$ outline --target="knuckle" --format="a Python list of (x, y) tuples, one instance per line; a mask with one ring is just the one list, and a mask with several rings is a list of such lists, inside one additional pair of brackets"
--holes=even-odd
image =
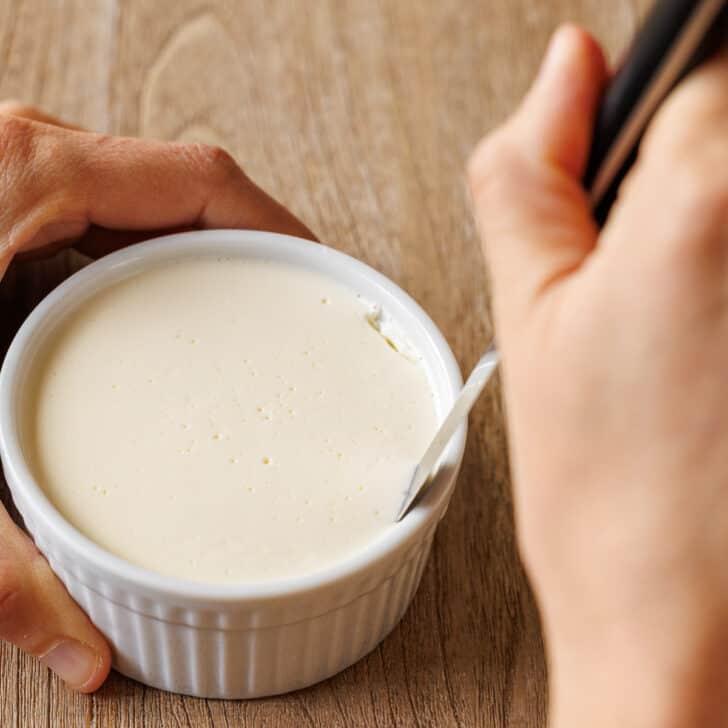
[[(639, 162), (643, 169), (644, 183), (662, 191), (669, 198), (670, 218), (682, 221), (677, 227), (696, 226), (710, 226), (717, 221), (725, 220), (728, 213), (728, 148), (725, 144), (725, 119), (728, 112), (728, 98), (725, 93), (725, 68), (704, 66), (679, 85), (659, 110), (646, 131), (639, 153)], [(700, 238), (694, 234), (688, 237)]]
[(0, 158), (7, 163), (18, 161), (26, 161), (33, 156), (35, 144), (35, 132), (33, 124), (26, 119), (12, 115), (0, 116)]
[(501, 134), (497, 132), (481, 140), (469, 158), (467, 166), (468, 179), (474, 193), (478, 191), (492, 181), (493, 177), (509, 166), (512, 158), (512, 151)]
[(698, 155), (683, 154), (673, 162), (671, 175), (674, 192), (682, 218), (694, 221), (712, 219), (719, 215), (723, 217), (728, 209), (728, 175), (711, 173), (712, 166)]
[[(75, 169), (73, 151), (53, 129), (21, 117), (0, 115), (0, 181), (3, 185), (6, 205), (6, 210), (25, 209), (30, 204), (45, 196), (54, 181), (58, 186), (58, 180), (67, 181)], [(10, 204), (14, 200), (15, 205)]]
[(85, 133), (85, 138), (90, 144), (103, 150), (111, 149), (112, 150), (121, 146), (124, 142), (124, 138), (115, 137), (109, 134), (97, 133)]
[[(633, 210), (659, 209), (663, 211), (659, 224), (667, 259), (675, 263), (675, 256), (684, 263), (686, 255), (690, 260), (697, 250), (712, 251), (725, 244), (728, 219), (728, 155), (717, 153), (710, 145), (697, 147), (645, 159), (641, 153), (632, 175), (626, 179), (625, 199), (633, 196), (639, 201)], [(721, 164), (715, 165), (721, 158), (726, 161)]]
[(728, 111), (728, 99), (725, 93), (725, 79), (718, 79), (712, 74), (699, 72), (680, 84), (655, 115), (646, 132), (643, 146), (649, 155), (686, 154), (707, 138), (725, 134), (725, 116)]
[(481, 142), (472, 155), (468, 163), (468, 178), (473, 199), (478, 209), (487, 212), (492, 209), (500, 210), (504, 204), (513, 200), (514, 186), (523, 175), (525, 161), (508, 136), (500, 130)]
[(187, 145), (187, 152), (204, 176), (213, 186), (226, 184), (232, 179), (242, 176), (242, 171), (230, 153), (220, 146), (201, 144)]
[(46, 170), (59, 162), (67, 153), (68, 149), (64, 140), (55, 129), (23, 117), (0, 114), (0, 169), (7, 172), (10, 168), (20, 175), (32, 175), (36, 168)]
[(678, 152), (691, 143), (692, 131), (683, 116), (678, 117), (667, 108), (659, 110), (646, 129), (641, 145), (642, 156), (647, 159), (673, 154)]

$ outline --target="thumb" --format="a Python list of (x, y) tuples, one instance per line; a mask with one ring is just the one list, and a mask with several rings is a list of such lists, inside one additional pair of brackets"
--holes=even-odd
[(71, 687), (84, 692), (91, 692), (100, 686), (109, 672), (111, 659), (109, 648), (102, 636), (71, 597), (32, 542), (12, 521), (7, 513), (0, 507), (0, 639), (7, 640), (33, 656), (37, 657)]
[(469, 176), (476, 216), (486, 255), (493, 277), (494, 310), (498, 322), (503, 324), (500, 338), (527, 315), (533, 303), (550, 285), (579, 266), (596, 244), (597, 230), (591, 216), (588, 199), (580, 183), (588, 154), (595, 112), (607, 73), (604, 58), (596, 42), (586, 32), (568, 24), (555, 33), (535, 82), (518, 110), (503, 126), (480, 143), (469, 163)]

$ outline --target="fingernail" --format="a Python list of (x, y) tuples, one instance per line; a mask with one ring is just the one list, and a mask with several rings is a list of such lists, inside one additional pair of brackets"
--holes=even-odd
[(65, 640), (54, 646), (51, 650), (41, 657), (40, 661), (48, 667), (70, 686), (74, 688), (81, 688), (93, 678), (100, 661), (99, 656), (86, 646), (74, 640)]

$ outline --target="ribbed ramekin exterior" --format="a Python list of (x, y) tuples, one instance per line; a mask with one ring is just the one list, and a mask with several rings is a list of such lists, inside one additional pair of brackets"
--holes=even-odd
[(28, 470), (22, 450), (19, 423), (28, 364), (58, 320), (91, 293), (149, 265), (183, 256), (227, 255), (278, 260), (331, 276), (387, 306), (403, 325), (422, 354), (444, 407), (449, 407), (462, 384), (456, 361), (438, 329), (413, 300), (383, 276), (334, 250), (305, 241), (268, 233), (226, 230), (176, 234), (119, 251), (78, 272), (41, 302), (18, 332), (6, 356), (0, 376), (0, 454), (13, 499), (35, 541), (70, 592), (112, 644), (116, 669), (149, 685), (176, 692), (213, 698), (249, 698), (286, 692), (320, 681), (358, 660), (384, 638), (405, 612), (419, 583), (437, 525), (443, 515), (459, 469), (465, 442), (465, 427), (452, 439), (440, 470), (417, 510), (363, 553), (336, 568), (270, 588), (222, 589), (155, 576), (104, 552), (67, 524), (47, 501)]
[[(74, 562), (39, 529), (25, 503), (16, 501), (30, 534), (68, 590), (110, 642), (114, 656), (114, 667), (125, 675), (162, 690), (208, 698), (253, 698), (287, 692), (314, 684), (348, 667), (373, 649), (397, 625), (414, 596), (431, 549), (437, 518), (415, 545), (400, 554), (399, 563), (376, 567), (376, 573), (364, 573), (344, 592), (336, 592), (336, 586), (317, 595), (316, 603), (328, 607), (331, 598), (344, 602), (335, 607), (295, 621), (271, 625), (264, 605), (258, 605), (251, 620), (265, 626), (234, 627), (196, 626), (210, 624), (210, 610), (215, 614), (217, 623), (241, 624), (234, 616), (240, 609), (235, 605), (217, 605), (198, 611), (185, 607), (183, 622), (177, 605), (158, 602), (151, 614), (146, 599), (119, 587), (103, 575)], [(276, 616), (283, 616), (273, 599), (270, 606)], [(390, 574), (377, 582), (376, 575)], [(232, 619), (224, 620), (227, 610)]]

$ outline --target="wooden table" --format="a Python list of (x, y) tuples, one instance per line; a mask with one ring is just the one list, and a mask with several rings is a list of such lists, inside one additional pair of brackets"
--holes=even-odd
[[(449, 340), (464, 371), (472, 365), (490, 337), (486, 278), (463, 179), (463, 162), (479, 137), (504, 117), (526, 89), (552, 28), (562, 19), (579, 20), (603, 39), (611, 53), (624, 44), (649, 0), (239, 0), (0, 0), (0, 97), (16, 97), (97, 131), (217, 143), (232, 152), (255, 180), (292, 208), (326, 243), (361, 258), (401, 284), (428, 310)], [(367, 658), (324, 684), (286, 696), (246, 702), (207, 701), (163, 693), (114, 674), (94, 696), (73, 695), (45, 669), (10, 646), (0, 646), (0, 727), (50, 726), (220, 727), (225, 726), (543, 726), (546, 708), (546, 671), (537, 613), (516, 553), (502, 412), (497, 385), (485, 395), (473, 414), (463, 473), (414, 603), (397, 629)], [(0, 286), (2, 351), (32, 303), (78, 263), (66, 255), (45, 263), (14, 268)]]

